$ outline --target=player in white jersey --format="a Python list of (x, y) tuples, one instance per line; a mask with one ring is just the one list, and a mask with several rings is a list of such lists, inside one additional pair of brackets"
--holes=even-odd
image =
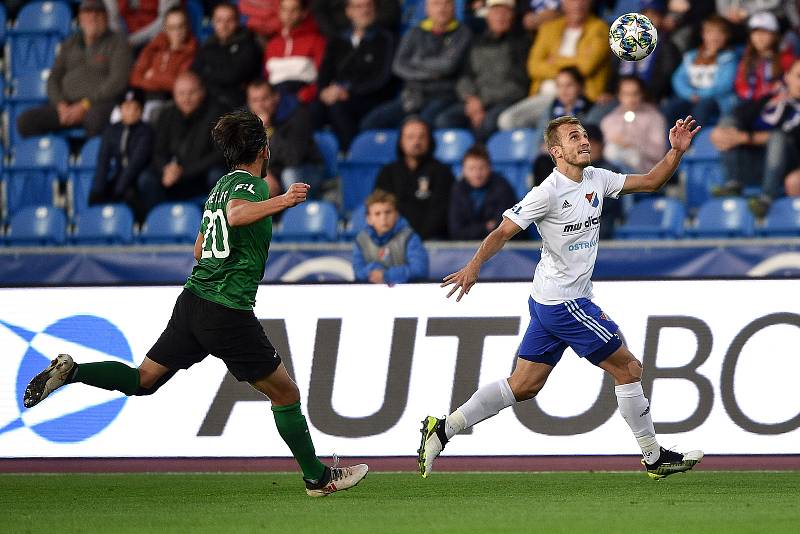
[(690, 116), (679, 120), (669, 132), (671, 148), (660, 162), (647, 174), (627, 176), (590, 166), (590, 144), (585, 130), (576, 117), (564, 116), (551, 121), (544, 132), (545, 142), (556, 167), (550, 176), (505, 213), (501, 225), (487, 236), (472, 259), (463, 269), (444, 278), (443, 287), (452, 285), (448, 298), (458, 291), (457, 302), (476, 284), (481, 266), (498, 252), (510, 238), (534, 223), (542, 237), (542, 254), (535, 272), (529, 303), (531, 320), (519, 348), (515, 367), (510, 377), (479, 388), (469, 400), (445, 418), (425, 417), (418, 459), (421, 476), (427, 477), (437, 456), (453, 436), (515, 404), (534, 397), (542, 388), (567, 346), (571, 347), (578, 355), (611, 374), (615, 380), (615, 390), (621, 414), (630, 427), (642, 451), (642, 461), (649, 476), (654, 479), (689, 470), (703, 458), (703, 451), (693, 451), (683, 454), (662, 448), (657, 441), (648, 403), (641, 386), (642, 366), (621, 341), (616, 324), (593, 302), (591, 277), (596, 259), (603, 199), (629, 193), (658, 191), (676, 171), (682, 156), (701, 127)]

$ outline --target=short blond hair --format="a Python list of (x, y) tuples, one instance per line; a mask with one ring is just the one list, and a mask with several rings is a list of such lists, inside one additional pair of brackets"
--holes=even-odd
[(548, 151), (554, 146), (559, 146), (561, 141), (558, 132), (559, 127), (563, 125), (576, 125), (585, 131), (585, 130), (579, 119), (573, 116), (566, 115), (568, 116), (561, 116), (554, 119), (549, 122), (544, 132), (544, 140)]
[(396, 209), (397, 207), (397, 201), (395, 195), (391, 193), (381, 189), (375, 189), (367, 198), (365, 201), (365, 206), (368, 212), (370, 207), (374, 204), (385, 203), (389, 204)]

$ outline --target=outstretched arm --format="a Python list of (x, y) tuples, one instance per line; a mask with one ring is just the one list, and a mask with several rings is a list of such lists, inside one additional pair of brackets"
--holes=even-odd
[(245, 226), (299, 204), (306, 200), (310, 185), (302, 183), (293, 183), (285, 193), (263, 201), (254, 202), (241, 199), (232, 199), (228, 201), (226, 208), (227, 222), (232, 227)]
[(694, 136), (702, 129), (689, 115), (684, 119), (678, 119), (675, 124), (669, 132), (670, 149), (667, 154), (645, 175), (635, 174), (627, 175), (621, 194), (640, 192), (654, 192), (659, 190), (675, 173), (684, 153), (689, 147)]
[(477, 281), (481, 266), (503, 248), (506, 242), (523, 229), (508, 218), (504, 218), (501, 224), (485, 238), (469, 263), (459, 271), (446, 276), (443, 280), (441, 287), (454, 285), (448, 294), (447, 299), (460, 289), (456, 301), (460, 301), (463, 296), (468, 293), (471, 288)]

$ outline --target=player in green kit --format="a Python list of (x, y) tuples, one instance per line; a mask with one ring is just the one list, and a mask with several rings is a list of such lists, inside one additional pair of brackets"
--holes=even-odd
[(129, 396), (152, 395), (180, 369), (186, 369), (211, 354), (222, 359), (236, 380), (247, 382), (270, 399), (277, 428), (302, 470), (307, 494), (316, 497), (352, 488), (366, 476), (369, 467), (364, 464), (341, 468), (324, 466), (317, 458), (305, 418), (300, 409), (300, 394), (262, 328), (253, 311), (258, 284), (263, 277), (272, 231), (271, 216), (306, 200), (309, 185), (296, 182), (282, 195), (271, 198), (265, 179), (269, 156), (268, 136), (260, 117), (242, 109), (225, 115), (218, 120), (212, 131), (214, 142), (222, 152), (231, 171), (219, 179), (206, 201), (200, 230), (193, 250), (197, 262), (178, 299), (166, 328), (138, 368), (112, 361), (76, 364), (68, 354), (61, 354), (44, 370), (32, 379), (24, 394), (25, 407), (33, 407), (64, 384), (81, 383), (108, 390), (118, 390)]

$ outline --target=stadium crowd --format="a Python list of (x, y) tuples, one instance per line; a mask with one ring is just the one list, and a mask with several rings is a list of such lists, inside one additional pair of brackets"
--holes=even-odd
[[(549, 119), (569, 113), (580, 118), (592, 135), (596, 163), (627, 173), (647, 172), (667, 150), (667, 126), (690, 112), (703, 126), (711, 166), (686, 167), (684, 180), (673, 179), (667, 194), (681, 198), (690, 214), (712, 197), (744, 197), (754, 217), (764, 218), (777, 198), (800, 195), (800, 3), (781, 0), (470, 0), (241, 0), (237, 3), (188, 0), (85, 0), (67, 3), (75, 20), (48, 65), (39, 65), (44, 89), (38, 100), (20, 93), (23, 74), (36, 69), (36, 44), (14, 31), (28, 10), (62, 2), (6, 2), (5, 90), (7, 127), (4, 137), (6, 167), (12, 168), (17, 145), (27, 138), (51, 134), (68, 139), (74, 159), (92, 136), (100, 139), (89, 187), (73, 187), (84, 199), (55, 198), (73, 214), (86, 204), (127, 203), (141, 224), (158, 203), (180, 201), (200, 203), (225, 168), (207, 133), (216, 119), (225, 112), (245, 105), (260, 116), (272, 135), (268, 181), (272, 195), (299, 181), (311, 184), (312, 198), (333, 203), (354, 238), (370, 216), (364, 202), (375, 187), (371, 205), (397, 211), (404, 240), (482, 239), (498, 224), (503, 211), (554, 168), (542, 147), (542, 131)], [(658, 29), (659, 43), (653, 54), (638, 63), (620, 61), (608, 50), (608, 22), (630, 10), (647, 15)], [(602, 236), (611, 238), (630, 206), (608, 206)], [(503, 159), (502, 151), (521, 139), (532, 147), (514, 161)], [(702, 180), (700, 195), (692, 199), (686, 181)], [(379, 150), (375, 141), (396, 143), (396, 150)], [(4, 217), (13, 215), (8, 198), (4, 198)]]

